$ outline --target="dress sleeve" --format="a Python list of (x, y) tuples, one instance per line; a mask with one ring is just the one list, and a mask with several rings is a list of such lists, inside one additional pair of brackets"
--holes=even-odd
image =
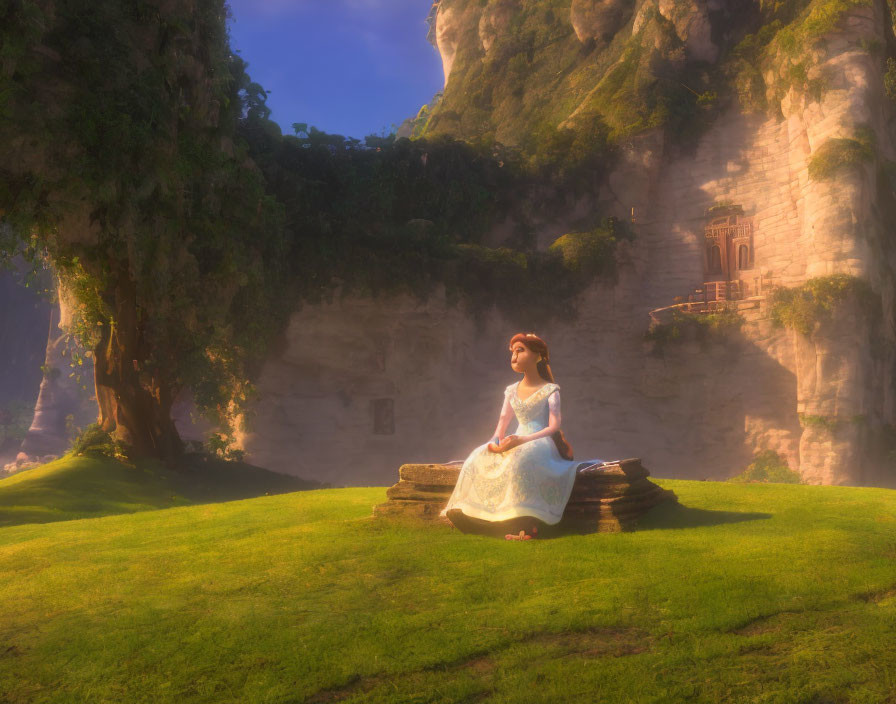
[(561, 424), (561, 408), (559, 386), (552, 391), (550, 393), (548, 397), (548, 406), (550, 415), (556, 418), (558, 425)]
[(514, 415), (510, 401), (509, 393), (505, 395), (496, 431), (496, 436), (500, 437), (504, 435)]

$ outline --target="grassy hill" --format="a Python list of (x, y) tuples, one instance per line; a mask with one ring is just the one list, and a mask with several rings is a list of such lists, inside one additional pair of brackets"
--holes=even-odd
[(319, 483), (273, 472), (243, 463), (220, 461), (199, 456), (188, 456), (181, 470), (171, 469), (158, 462), (144, 461), (134, 465), (103, 458), (66, 455), (58, 460), (0, 480), (0, 527), (25, 523), (41, 523), (92, 517), (185, 505), (237, 499), (321, 487)]
[[(656, 480), (680, 496), (681, 505), (655, 508), (636, 532), (567, 537), (519, 543), (461, 534), (449, 527), (375, 522), (371, 507), (385, 499), (385, 488), (324, 489), (46, 524), (5, 525), (0, 532), (0, 701), (6, 702), (803, 702), (886, 702), (896, 693), (896, 493), (881, 489)], [(164, 505), (166, 494), (148, 479), (146, 495), (134, 490), (117, 507)], [(27, 474), (0, 481), (0, 497), (9, 516), (8, 492), (29, 483)], [(66, 505), (65, 488), (40, 498)]]

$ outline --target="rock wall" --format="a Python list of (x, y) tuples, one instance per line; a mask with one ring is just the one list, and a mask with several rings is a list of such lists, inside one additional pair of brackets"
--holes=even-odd
[(3, 272), (0, 276), (0, 343), (3, 351), (4, 364), (0, 365), (0, 404), (12, 401), (35, 402), (41, 378), (40, 366), (43, 362), (48, 328), (50, 324), (51, 304), (20, 283), (17, 276), (10, 272)]
[(83, 355), (81, 365), (73, 365), (71, 354), (76, 351), (82, 356), (84, 351), (66, 331), (71, 325), (72, 302), (62, 295), (50, 309), (46, 326), (40, 334), (30, 333), (32, 344), (42, 339), (44, 343), (42, 359), (30, 359), (19, 372), (33, 384), (34, 375), (38, 376), (39, 384), (35, 384), (37, 394), (30, 426), (18, 447), (13, 450), (14, 461), (5, 462), (0, 472), (13, 473), (54, 459), (67, 451), (78, 428), (82, 429), (96, 420), (96, 405), (93, 387), (93, 372), (91, 359)]
[[(298, 311), (288, 327), (286, 352), (266, 365), (258, 385), (260, 400), (243, 444), (252, 462), (275, 470), (339, 484), (383, 485), (391, 482), (400, 463), (461, 460), (494, 432), (505, 386), (520, 377), (510, 369), (508, 343), (516, 330), (494, 312), (481, 328), (438, 296), (421, 305), (407, 298), (379, 302), (353, 299)], [(582, 298), (580, 318), (572, 325), (556, 323), (536, 330), (550, 344), (553, 374), (561, 387), (563, 423), (577, 459), (615, 459), (640, 455), (655, 476), (721, 479), (745, 468), (757, 448), (778, 450), (795, 466), (799, 466), (800, 427), (796, 407), (797, 386), (792, 333), (776, 330), (758, 309), (742, 334), (704, 347), (695, 342), (677, 345), (659, 357), (644, 340), (649, 318), (635, 313), (640, 262), (621, 253), (619, 285), (594, 284)], [(374, 405), (378, 399), (393, 399), (395, 433), (376, 433)]]
[[(636, 239), (618, 249), (618, 282), (597, 282), (583, 295), (576, 323), (547, 325), (535, 331), (550, 344), (553, 368), (562, 393), (564, 426), (578, 459), (641, 457), (654, 476), (723, 479), (743, 470), (759, 450), (776, 450), (811, 484), (887, 484), (890, 469), (874, 462), (873, 435), (896, 420), (893, 394), (896, 340), (893, 311), (896, 255), (890, 241), (892, 188), (882, 184), (879, 166), (896, 158), (891, 138), (894, 106), (884, 94), (882, 60), (864, 47), (887, 43), (885, 6), (879, 1), (851, 8), (815, 52), (813, 70), (826, 75), (827, 87), (819, 100), (793, 89), (783, 99), (779, 118), (744, 113), (736, 106), (720, 117), (690, 152), (669, 143), (658, 130), (629, 139), (617, 167), (599, 192), (588, 196), (600, 212), (627, 218), (634, 207)], [(405, 298), (378, 302), (352, 299), (297, 311), (287, 332), (285, 352), (263, 370), (252, 430), (242, 439), (251, 461), (272, 469), (339, 484), (392, 484), (399, 464), (459, 460), (493, 433), (505, 386), (516, 379), (509, 367), (507, 343), (516, 330), (494, 313), (482, 329), (438, 296), (422, 305)], [(754, 223), (754, 273), (761, 286), (795, 286), (820, 274), (845, 273), (866, 278), (883, 301), (883, 323), (874, 331), (869, 313), (850, 300), (809, 335), (772, 326), (766, 297), (754, 298), (741, 331), (707, 343), (684, 339), (659, 349), (645, 340), (650, 310), (668, 305), (703, 281), (703, 232), (707, 208), (722, 201), (738, 204)], [(809, 179), (808, 161), (829, 139), (850, 137), (866, 126), (876, 134), (875, 158), (822, 180)], [(711, 62), (716, 57), (702, 22), (709, 5), (694, 3), (694, 11), (678, 17), (693, 54)], [(578, 34), (596, 36), (605, 22), (617, 22), (615, 5), (574, 2), (572, 12)], [(448, 78), (459, 35), (448, 4), (442, 4), (436, 26)], [(488, 41), (501, 25), (502, 3), (479, 29)], [(548, 222), (538, 236), (543, 247), (560, 233)], [(829, 425), (807, 422), (814, 416), (836, 420)]]
[[(742, 428), (748, 446), (781, 450), (809, 483), (878, 483), (885, 468), (875, 466), (869, 451), (869, 431), (894, 422), (893, 386), (894, 346), (893, 298), (896, 267), (884, 202), (893, 196), (882, 192), (878, 168), (895, 157), (891, 136), (894, 107), (884, 93), (881, 60), (860, 47), (873, 41), (884, 43), (884, 4), (852, 8), (840, 23), (840, 30), (827, 36), (817, 65), (829, 84), (819, 102), (791, 90), (782, 102), (783, 120), (769, 119), (732, 109), (704, 136), (694, 154), (679, 154), (675, 148), (664, 149), (660, 135), (646, 135), (637, 140), (602, 195), (604, 207), (624, 214), (633, 206), (643, 214), (639, 244), (644, 270), (643, 305), (648, 308), (666, 305), (701, 279), (702, 214), (709, 205), (722, 200), (739, 204), (754, 221), (755, 267), (764, 284), (794, 286), (819, 275), (845, 273), (868, 279), (883, 301), (882, 344), (873, 344), (866, 311), (848, 308), (829, 324), (818, 329), (808, 338), (792, 331), (774, 333), (758, 322), (744, 328), (745, 341), (788, 370), (794, 378), (793, 393), (780, 394), (770, 386), (766, 398), (791, 409), (789, 424), (777, 413), (769, 421), (751, 417)], [(809, 159), (830, 139), (853, 137), (860, 128), (871, 128), (876, 138), (876, 159), (837, 172), (835, 178), (816, 180), (808, 178)], [(841, 426), (836, 432), (822, 426), (799, 427), (797, 414), (835, 418)], [(757, 359), (740, 371), (752, 379), (763, 365), (770, 374), (772, 366)]]
[[(2, 272), (0, 276), (0, 346), (3, 362), (0, 366), (0, 422), (11, 423), (12, 410), (34, 405), (42, 377), (41, 366), (43, 364), (52, 305), (24, 287), (17, 276), (10, 272)], [(3, 438), (5, 442), (0, 442), (0, 468), (16, 456), (21, 438), (17, 433), (8, 437), (4, 428)]]

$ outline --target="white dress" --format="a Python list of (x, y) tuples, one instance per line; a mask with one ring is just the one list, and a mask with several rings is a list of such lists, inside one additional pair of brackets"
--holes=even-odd
[[(501, 521), (520, 516), (532, 516), (552, 526), (560, 521), (571, 493), (578, 466), (588, 464), (562, 458), (552, 437), (546, 436), (519, 445), (503, 453), (491, 453), (486, 443), (474, 449), (464, 462), (452, 495), (440, 515), (445, 516), (449, 509), (460, 509), (465, 515), (490, 521)], [(505, 388), (505, 402), (514, 412), (519, 425), (513, 434), (527, 435), (548, 427), (551, 408), (559, 417), (559, 384), (547, 383), (524, 400), (520, 400), (517, 392), (518, 382)]]

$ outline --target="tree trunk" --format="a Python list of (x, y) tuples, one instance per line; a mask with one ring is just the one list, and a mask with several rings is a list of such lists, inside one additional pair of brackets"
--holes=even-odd
[(130, 447), (135, 455), (170, 459), (182, 454), (183, 445), (171, 416), (175, 392), (164, 376), (165, 369), (147, 369), (144, 362), (148, 356), (142, 332), (141, 317), (138, 313), (134, 286), (125, 272), (118, 277), (114, 293), (114, 319), (102, 326), (100, 340), (94, 350), (96, 396), (99, 409), (99, 424), (117, 440)]

